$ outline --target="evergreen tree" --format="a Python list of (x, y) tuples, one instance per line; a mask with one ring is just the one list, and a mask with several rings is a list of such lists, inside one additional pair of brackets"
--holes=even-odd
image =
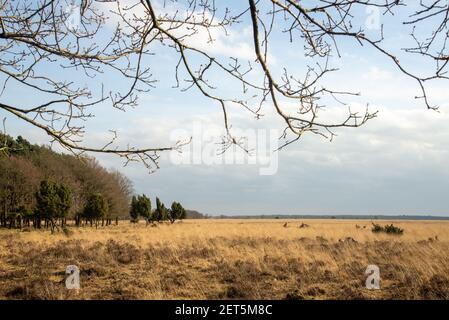
[(130, 212), (131, 222), (133, 223), (137, 223), (139, 219), (138, 202), (138, 201), (136, 197), (137, 196), (133, 196), (131, 202)]
[(65, 224), (65, 220), (68, 215), (69, 212), (72, 205), (72, 194), (70, 189), (66, 186), (62, 184), (59, 184), (57, 189), (58, 201), (58, 213), (56, 217), (61, 218), (63, 222), (63, 226)]
[(144, 218), (147, 222), (148, 224), (151, 219), (152, 219), (151, 210), (151, 200), (144, 194), (141, 195), (143, 196), (138, 196), (138, 201), (139, 215)]
[(186, 211), (185, 210), (180, 203), (176, 202), (173, 202), (171, 206), (171, 208), (168, 212), (168, 217), (172, 224), (173, 223), (174, 223), (176, 219), (184, 219), (186, 215)]
[(144, 194), (136, 196), (133, 196), (131, 203), (130, 215), (131, 217), (131, 222), (138, 222), (139, 217), (140, 217), (144, 218), (147, 222), (148, 223), (150, 221), (151, 217), (151, 202), (149, 198)]
[(156, 198), (156, 209), (154, 213), (154, 219), (159, 222), (167, 219), (168, 218), (168, 214), (167, 210), (165, 206), (160, 200), (159, 198)]
[(90, 221), (91, 226), (94, 220), (97, 227), (98, 225), (98, 220), (103, 218), (107, 215), (109, 210), (109, 206), (107, 200), (103, 196), (103, 195), (99, 193), (95, 193), (90, 196), (86, 203), (83, 214), (86, 219)]
[(70, 189), (63, 184), (59, 184), (50, 180), (43, 180), (41, 182), (39, 190), (36, 194), (36, 199), (35, 226), (40, 228), (41, 224), (41, 219), (44, 219), (51, 224), (52, 233), (57, 225), (55, 220), (59, 218), (64, 219), (67, 215), (72, 205), (72, 197)]

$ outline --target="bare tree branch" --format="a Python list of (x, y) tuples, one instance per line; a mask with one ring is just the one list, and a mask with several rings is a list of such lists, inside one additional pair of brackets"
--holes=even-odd
[[(125, 111), (139, 105), (139, 95), (154, 89), (159, 81), (151, 70), (149, 61), (157, 61), (162, 47), (178, 61), (174, 67), (175, 90), (186, 91), (195, 90), (218, 106), (222, 112), (226, 135), (223, 140), (224, 150), (233, 144), (244, 148), (240, 138), (234, 136), (228, 110), (230, 106), (238, 106), (257, 118), (261, 118), (264, 105), (270, 105), (285, 124), (282, 148), (296, 141), (305, 133), (313, 133), (332, 140), (336, 128), (360, 127), (378, 114), (367, 109), (363, 113), (353, 112), (342, 99), (359, 93), (332, 89), (324, 84), (328, 74), (339, 71), (330, 65), (330, 58), (340, 55), (339, 44), (346, 38), (386, 58), (399, 72), (417, 83), (417, 98), (422, 100), (427, 108), (437, 110), (427, 93), (427, 83), (436, 80), (447, 80), (449, 2), (442, 0), (422, 0), (414, 5), (398, 0), (318, 0), (305, 2), (294, 0), (249, 0), (230, 7), (212, 0), (183, 0), (168, 2), (145, 0), (116, 1), (110, 0), (81, 0), (75, 8), (71, 0), (24, 0), (16, 1), (0, 0), (0, 73), (3, 84), (0, 96), (0, 108), (47, 133), (49, 137), (73, 153), (96, 152), (115, 154), (125, 159), (125, 163), (141, 160), (148, 168), (158, 168), (159, 152), (178, 150), (187, 142), (179, 142), (167, 147), (140, 148), (134, 147), (122, 148), (116, 147), (116, 131), (112, 130), (113, 138), (105, 146), (94, 147), (83, 145), (85, 131), (84, 122), (94, 115), (91, 110), (94, 106), (108, 104), (113, 108)], [(377, 8), (385, 16), (399, 13), (407, 19), (398, 21), (401, 26), (410, 27), (410, 36), (416, 46), (401, 49), (401, 55), (417, 55), (422, 62), (429, 64), (430, 73), (425, 75), (416, 74), (400, 61), (396, 53), (384, 46), (384, 28), (380, 25), (378, 38), (368, 36), (358, 18), (365, 8)], [(253, 58), (247, 59), (238, 56), (224, 57), (198, 44), (197, 38), (206, 38), (212, 47), (217, 37), (226, 37), (242, 25), (250, 27), (252, 38)], [(297, 75), (286, 66), (280, 74), (270, 61), (271, 43), (276, 34), (288, 35), (289, 42), (302, 44), (305, 48), (304, 73)], [(21, 88), (27, 92), (34, 92), (46, 100), (33, 106), (19, 106), (16, 102), (5, 100), (5, 93), (12, 85)], [(328, 100), (348, 109), (346, 118), (324, 121), (320, 117), (320, 110), (332, 103)], [(83, 79), (111, 78), (119, 76), (127, 88), (114, 89), (107, 81), (102, 80), (101, 90), (82, 85)], [(226, 97), (221, 81), (216, 81), (217, 76), (242, 89)], [(80, 18), (76, 25), (70, 22), (74, 17)], [(292, 104), (296, 107), (293, 112), (289, 108)], [(253, 76), (261, 71), (262, 77)], [(305, 61), (314, 61), (309, 66)]]

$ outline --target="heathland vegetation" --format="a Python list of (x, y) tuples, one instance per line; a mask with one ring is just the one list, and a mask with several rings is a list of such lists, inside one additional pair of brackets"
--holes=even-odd
[[(392, 223), (407, 231), (401, 236), (371, 232), (369, 221), (328, 219), (324, 220), (232, 219), (188, 219), (178, 223), (156, 223), (151, 227), (141, 223), (122, 223), (96, 228), (72, 228), (70, 235), (60, 232), (52, 234), (44, 229), (28, 232), (17, 229), (0, 229), (0, 299), (449, 299), (449, 280), (447, 264), (449, 257), (449, 221), (380, 221), (381, 225)], [(368, 290), (365, 286), (367, 265), (375, 264), (380, 268), (381, 290)], [(80, 290), (67, 290), (65, 286), (65, 272), (67, 265), (77, 265), (80, 270)]]

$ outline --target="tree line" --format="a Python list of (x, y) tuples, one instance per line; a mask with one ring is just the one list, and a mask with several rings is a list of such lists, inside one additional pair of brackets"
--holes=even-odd
[(77, 157), (52, 151), (49, 147), (32, 144), (20, 136), (15, 139), (0, 133), (0, 226), (12, 228), (33, 227), (37, 229), (44, 228), (49, 228), (53, 231), (58, 228), (64, 228), (69, 220), (73, 220), (76, 226), (88, 225), (97, 227), (111, 224), (123, 218), (127, 218), (130, 212), (132, 222), (137, 222), (140, 216), (150, 223), (166, 220), (174, 221), (185, 217), (185, 211), (179, 203), (175, 202), (169, 210), (156, 198), (156, 209), (151, 212), (151, 202), (147, 196), (133, 196), (133, 187), (131, 181), (119, 172), (105, 169), (93, 158), (85, 156)]

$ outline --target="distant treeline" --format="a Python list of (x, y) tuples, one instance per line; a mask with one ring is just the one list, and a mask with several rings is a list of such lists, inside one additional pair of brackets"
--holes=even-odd
[(216, 216), (209, 216), (209, 218), (220, 219), (336, 219), (359, 220), (449, 220), (449, 216), (442, 216), (420, 215), (220, 215)]
[(0, 134), (0, 226), (35, 223), (35, 227), (41, 227), (41, 221), (48, 225), (58, 220), (63, 227), (65, 219), (75, 219), (79, 224), (81, 217), (91, 221), (99, 219), (96, 215), (108, 222), (115, 218), (129, 216), (129, 205), (133, 191), (132, 182), (118, 171), (110, 171), (102, 167), (95, 159), (85, 156), (77, 157), (52, 151), (49, 147), (32, 144), (20, 136), (15, 139), (7, 135)]
[(0, 134), (0, 227), (19, 228), (25, 227), (43, 228), (49, 228), (53, 231), (59, 227), (65, 228), (68, 219), (74, 220), (76, 226), (87, 225), (94, 226), (112, 224), (113, 219), (117, 224), (119, 220), (130, 218), (131, 222), (138, 222), (139, 218), (143, 218), (148, 223), (160, 222), (168, 220), (173, 223), (179, 219), (191, 218), (198, 219), (207, 217), (198, 212), (184, 209), (179, 202), (173, 202), (170, 208), (166, 208), (159, 198), (156, 198), (156, 208), (152, 211), (150, 198), (145, 195), (133, 195), (133, 187), (131, 181), (118, 171), (111, 171), (104, 168), (93, 158), (85, 156), (76, 156), (55, 152), (48, 147), (32, 144), (20, 136), (15, 139), (7, 135)]
[(203, 214), (197, 211), (193, 210), (186, 210), (186, 218), (189, 219), (206, 219), (211, 217), (206, 214)]

